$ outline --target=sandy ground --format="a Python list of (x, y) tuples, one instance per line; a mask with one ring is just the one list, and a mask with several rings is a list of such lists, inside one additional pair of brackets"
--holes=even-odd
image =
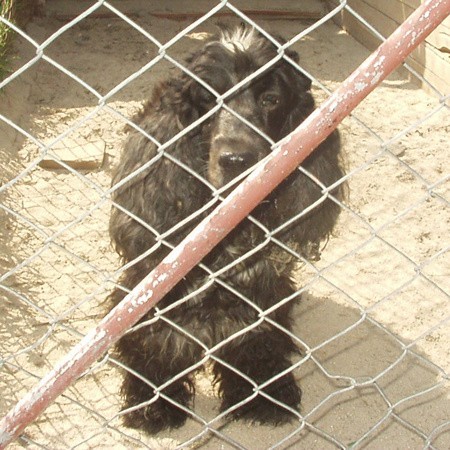
[[(327, 449), (351, 447), (364, 448), (450, 448), (449, 264), (448, 233), (450, 219), (448, 174), (449, 114), (444, 108), (399, 137), (395, 136), (440, 106), (439, 98), (424, 92), (402, 72), (389, 77), (342, 125), (350, 191), (337, 230), (317, 264), (300, 268), (297, 281), (307, 291), (296, 308), (295, 333), (312, 351), (295, 372), (304, 392), (302, 411), (305, 421), (275, 428), (228, 421), (214, 421), (208, 434), (200, 421), (190, 420), (183, 428), (151, 438), (122, 426), (119, 413), (120, 371), (105, 358), (69, 388), (10, 448), (86, 449), (133, 448), (169, 449), (181, 445), (204, 449), (263, 448)], [(0, 266), (3, 279), (0, 283), (0, 351), (4, 364), (0, 366), (0, 413), (4, 413), (106, 313), (104, 301), (120, 262), (110, 248), (107, 227), (110, 206), (102, 191), (108, 188), (123, 138), (124, 117), (131, 117), (151, 90), (153, 83), (174, 70), (168, 62), (159, 63), (110, 98), (107, 107), (95, 112), (98, 100), (82, 86), (42, 59), (8, 85), (0, 100), (0, 111), (33, 136), (47, 144), (74, 126), (68, 137), (82, 146), (97, 141), (106, 145), (106, 157), (100, 168), (91, 171), (45, 170), (36, 165), (39, 150), (33, 141), (4, 123), (0, 124), (0, 180), (6, 187), (0, 196)], [(156, 55), (156, 47), (126, 23), (107, 14), (100, 18), (87, 18), (51, 43), (44, 53), (104, 95)], [(332, 24), (328, 23), (293, 46), (300, 53), (303, 66), (330, 90), (335, 89), (369, 52)], [(151, 17), (145, 8), (134, 20), (161, 42), (166, 42), (190, 23)], [(216, 418), (218, 402), (205, 374), (199, 373), (195, 413), (206, 421)], [(51, 17), (38, 19), (26, 31), (40, 44), (64, 23)], [(291, 37), (307, 26), (302, 21), (258, 21), (265, 29)], [(32, 45), (19, 38), (14, 63), (18, 69), (35, 55)], [(177, 58), (184, 56), (196, 42), (183, 37), (168, 53)], [(315, 83), (314, 94), (319, 101), (327, 96)], [(211, 31), (213, 19), (194, 31)]]

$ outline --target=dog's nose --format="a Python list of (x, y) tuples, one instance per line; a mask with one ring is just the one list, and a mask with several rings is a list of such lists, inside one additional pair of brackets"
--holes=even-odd
[(219, 164), (222, 168), (226, 170), (239, 171), (243, 171), (248, 168), (255, 164), (258, 160), (257, 155), (253, 152), (248, 151), (246, 152), (237, 152), (229, 151), (221, 154), (219, 158)]

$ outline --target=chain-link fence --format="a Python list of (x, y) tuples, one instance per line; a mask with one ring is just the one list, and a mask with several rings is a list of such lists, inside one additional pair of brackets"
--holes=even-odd
[[(318, 247), (299, 250), (279, 237), (291, 217), (287, 217), (275, 230), (252, 218), (262, 236), (247, 252), (236, 254), (219, 267), (206, 259), (200, 267), (204, 282), (177, 298), (176, 306), (161, 305), (157, 315), (134, 328), (138, 331), (162, 321), (200, 347), (197, 361), (159, 386), (145, 380), (157, 394), (136, 405), (138, 411), (163, 398), (186, 410), (186, 424), (151, 435), (128, 426), (134, 409), (122, 410), (121, 385), (126, 372), (143, 379), (136, 367), (129, 367), (112, 351), (86, 370), (11, 446), (54, 448), (448, 448), (450, 444), (449, 345), (448, 157), (448, 96), (408, 65), (385, 80), (340, 126), (345, 175), (330, 187), (314, 176), (324, 197), (339, 206), (340, 216), (331, 236)], [(143, 101), (151, 97), (155, 85), (184, 71), (189, 79), (186, 56), (204, 45), (205, 35), (216, 33), (218, 20), (231, 25), (242, 22), (260, 31), (276, 48), (299, 53), (299, 63), (290, 60), (289, 65), (313, 80), (312, 93), (319, 105), (370, 53), (333, 22), (344, 11), (376, 35), (376, 30), (346, 2), (306, 3), (300, 8), (295, 2), (274, 2), (269, 12), (256, 2), (199, 2), (188, 8), (183, 2), (51, 2), (46, 3), (46, 16), (34, 19), (24, 31), (3, 20), (13, 33), (12, 74), (1, 83), (0, 113), (1, 219), (1, 329), (0, 401), (2, 416), (38, 382), (112, 307), (105, 299), (122, 284), (124, 269), (110, 243), (108, 224), (112, 205), (124, 209), (114, 198), (111, 177), (131, 128), (142, 136), (142, 124), (134, 122)], [(222, 411), (214, 364), (228, 367), (230, 376), (249, 377), (220, 358), (217, 350), (264, 323), (273, 325), (273, 312), (287, 305), (292, 309), (292, 330), (275, 322), (276, 327), (302, 350), (269, 384), (290, 373), (303, 391), (300, 410), (289, 407), (292, 420), (275, 426), (233, 419)], [(247, 324), (223, 341), (205, 344), (203, 331), (178, 326), (171, 313), (196, 302), (215, 285), (258, 312), (255, 324)], [(295, 259), (295, 289), (268, 308), (262, 308), (227, 280), (227, 276), (253, 257), (265, 261), (268, 247), (277, 249), (278, 264)], [(167, 230), (147, 226), (155, 243), (145, 256), (174, 246), (177, 235), (226, 195), (227, 187), (216, 187), (204, 173), (196, 173), (173, 153), (171, 145), (204, 125), (201, 117), (194, 126), (161, 143), (144, 128), (144, 134), (159, 147), (158, 159), (146, 161), (132, 176), (138, 177), (159, 160), (175, 164), (209, 189), (208, 202)], [(190, 373), (196, 391), (195, 400), (183, 405), (167, 389), (174, 381)], [(257, 126), (233, 108), (231, 98), (218, 94), (215, 115), (225, 110), (258, 134)], [(253, 394), (241, 401), (241, 407), (264, 394), (264, 382), (249, 380)], [(349, 193), (341, 198), (332, 190), (345, 181)], [(142, 220), (132, 211), (125, 212), (135, 221)], [(288, 40), (286, 46), (279, 42), (278, 34)], [(427, 93), (420, 84), (427, 83)]]

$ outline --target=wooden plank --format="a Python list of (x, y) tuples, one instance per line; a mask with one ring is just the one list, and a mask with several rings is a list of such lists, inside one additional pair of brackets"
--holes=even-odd
[[(414, 60), (408, 61), (411, 67), (419, 73), (423, 75), (434, 87), (440, 91), (445, 95), (450, 93), (450, 64), (442, 60), (429, 58), (425, 66)], [(427, 92), (430, 89), (424, 84), (424, 88)]]
[(385, 37), (387, 37), (395, 31), (402, 22), (403, 21), (398, 22), (391, 18), (387, 15), (382, 12), (378, 9), (373, 7), (362, 0), (354, 0), (349, 2), (349, 5), (369, 23), (378, 31)]
[(423, 0), (393, 0), (391, 1), (395, 1), (405, 5), (413, 9), (416, 9), (421, 5), (422, 1)]
[[(428, 39), (416, 49), (407, 61), (412, 68), (422, 75), (438, 89), (444, 93), (449, 93), (450, 79), (450, 55), (447, 51), (450, 47), (450, 32), (449, 28), (450, 18), (448, 18), (430, 35)], [(385, 0), (350, 0), (349, 5), (371, 25), (387, 38), (397, 27), (399, 23), (378, 9), (387, 5)], [(380, 40), (369, 31), (365, 25), (347, 11), (344, 11), (336, 21), (356, 39), (370, 50), (374, 50), (380, 44)], [(392, 5), (405, 5), (403, 12), (408, 11), (412, 2), (393, 0), (387, 12), (391, 13)], [(336, 2), (328, 2), (332, 6), (336, 6)], [(400, 18), (402, 13), (398, 13), (395, 17)], [(405, 69), (399, 69), (403, 74)]]
[[(425, 41), (431, 44), (438, 49), (440, 49), (443, 51), (447, 50), (447, 54), (450, 50), (450, 17), (447, 17), (441, 25), (432, 33), (430, 35)], [(450, 61), (450, 55), (449, 58), (449, 63)]]
[[(359, 4), (366, 4), (369, 9), (367, 11), (367, 15), (363, 14), (365, 18), (372, 16), (373, 12), (370, 8), (377, 11), (382, 15), (386, 16), (386, 20), (392, 20), (399, 25), (404, 22), (409, 15), (416, 9), (406, 4), (400, 0), (358, 0), (360, 1), (349, 2), (351, 6), (353, 2), (359, 10)], [(447, 17), (434, 33), (431, 34), (425, 41), (430, 43), (438, 48), (450, 48), (450, 17)]]
[[(201, 16), (212, 9), (217, 4), (209, 0), (197, 0), (193, 2), (168, 2), (164, 0), (153, 0), (149, 2), (145, 0), (129, 0), (125, 1), (111, 0), (110, 4), (134, 20), (143, 15), (151, 15), (158, 18), (177, 20), (191, 20)], [(326, 13), (323, 3), (318, 0), (304, 0), (297, 2), (290, 0), (279, 0), (275, 2), (262, 2), (258, 0), (236, 0), (231, 4), (249, 16), (261, 16), (265, 18), (289, 18), (318, 20)], [(47, 2), (46, 10), (47, 14), (60, 20), (69, 21), (92, 5), (92, 0), (60, 0), (56, 2)], [(100, 7), (90, 15), (91, 18), (102, 19), (110, 19), (118, 16), (105, 7)], [(215, 16), (235, 16), (235, 14), (225, 5)]]
[(57, 160), (49, 156), (44, 158), (39, 164), (42, 168), (49, 169), (64, 169), (64, 167), (59, 164), (58, 159), (74, 169), (81, 170), (94, 170), (99, 168), (103, 165), (106, 143), (102, 141), (80, 143), (80, 142), (69, 137), (57, 143), (51, 150), (51, 154), (56, 156)]
[(399, 25), (404, 22), (404, 20), (417, 8), (409, 6), (404, 3), (397, 0), (361, 0), (353, 3), (365, 3), (369, 7), (380, 12), (382, 14), (395, 21)]

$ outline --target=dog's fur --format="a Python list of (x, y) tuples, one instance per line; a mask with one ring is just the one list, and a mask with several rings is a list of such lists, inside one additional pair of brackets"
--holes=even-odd
[[(188, 414), (162, 396), (155, 396), (154, 389), (171, 380), (161, 393), (179, 404), (189, 408), (194, 392), (190, 367), (201, 360), (205, 347), (210, 348), (248, 326), (254, 326), (217, 349), (213, 355), (213, 373), (222, 399), (221, 411), (227, 411), (233, 416), (273, 424), (282, 423), (294, 416), (287, 408), (299, 409), (301, 392), (290, 370), (290, 357), (299, 351), (286, 330), (290, 330), (293, 301), (281, 301), (294, 296), (297, 290), (291, 276), (297, 258), (271, 241), (257, 252), (251, 254), (221, 274), (215, 282), (154, 320), (154, 310), (146, 315), (138, 328), (125, 335), (117, 345), (118, 358), (141, 377), (126, 370), (122, 390), (125, 408), (136, 407), (125, 415), (126, 425), (155, 433), (167, 427), (178, 427), (184, 423)], [(112, 199), (121, 208), (113, 207), (110, 224), (112, 242), (125, 263), (131, 262), (150, 249), (150, 253), (125, 269), (120, 282), (125, 288), (132, 289), (170, 251), (158, 237), (194, 213), (212, 198), (212, 186), (220, 188), (270, 152), (270, 143), (232, 113), (222, 108), (161, 152), (145, 133), (163, 144), (206, 113), (216, 104), (216, 96), (184, 72), (160, 85), (135, 121), (142, 131), (133, 130), (126, 141), (121, 160), (113, 179), (113, 186), (146, 163), (151, 164), (115, 191)], [(332, 185), (344, 175), (339, 159), (340, 139), (335, 131), (304, 163), (303, 167), (320, 182), (320, 186), (301, 170), (297, 170), (251, 213), (263, 227), (246, 218), (203, 262), (211, 271), (217, 271), (253, 249), (267, 239), (264, 229), (274, 230), (296, 215), (297, 219), (273, 236), (306, 258), (316, 258), (320, 242), (332, 232), (340, 207), (330, 198), (323, 199), (323, 188)], [(310, 90), (311, 82), (287, 61), (280, 60), (224, 101), (229, 107), (276, 142), (293, 130), (313, 111), (314, 103)], [(248, 27), (224, 31), (187, 60), (187, 67), (221, 95), (277, 55), (277, 47)], [(157, 306), (162, 310), (208, 282), (208, 272), (196, 267)], [(163, 237), (174, 245), (205, 215), (206, 211)], [(118, 287), (110, 296), (113, 306), (121, 301), (126, 292)], [(260, 312), (273, 308), (267, 320), (255, 325), (260, 318)], [(255, 385), (267, 383), (260, 394), (253, 397)], [(342, 189), (337, 187), (332, 194), (337, 199), (342, 198)], [(291, 60), (298, 60), (297, 53), (286, 51)], [(299, 214), (315, 202), (316, 206), (306, 213)], [(288, 407), (278, 406), (268, 396)], [(187, 167), (200, 176), (194, 176)]]

